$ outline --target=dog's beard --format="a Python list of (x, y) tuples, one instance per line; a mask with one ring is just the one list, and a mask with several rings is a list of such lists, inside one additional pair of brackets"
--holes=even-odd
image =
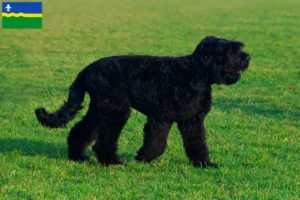
[(223, 82), (227, 85), (235, 84), (238, 80), (239, 80), (240, 76), (239, 74), (226, 74), (223, 79), (225, 80)]
[(215, 77), (215, 83), (218, 84), (224, 84), (228, 85), (235, 84), (239, 79), (240, 78), (240, 74), (236, 72), (227, 72), (223, 71), (221, 72), (216, 72)]

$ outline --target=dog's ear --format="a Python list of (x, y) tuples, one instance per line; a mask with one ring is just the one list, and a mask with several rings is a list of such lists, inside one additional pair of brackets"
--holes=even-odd
[(245, 46), (243, 42), (236, 41), (232, 41), (231, 44), (231, 48), (233, 52), (237, 52), (243, 48)]
[(219, 51), (220, 51), (220, 45), (218, 44), (219, 38), (218, 38), (214, 36), (207, 36), (200, 42), (193, 53), (193, 57), (196, 58), (194, 59), (199, 61), (204, 65), (211, 65), (214, 63), (214, 59), (213, 58), (215, 53)]
[(200, 54), (207, 54), (212, 52), (216, 52), (218, 50), (218, 46), (217, 44), (219, 39), (217, 37), (213, 36), (208, 36), (204, 38), (199, 44), (196, 49), (197, 53)]
[(221, 51), (222, 49), (222, 45), (220, 43), (220, 39), (214, 36), (208, 36), (201, 40), (201, 41), (198, 45), (194, 52), (194, 55), (199, 56), (208, 55), (212, 55)]

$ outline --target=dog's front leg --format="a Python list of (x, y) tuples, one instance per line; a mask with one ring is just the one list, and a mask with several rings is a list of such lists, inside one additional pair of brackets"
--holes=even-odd
[(206, 143), (205, 132), (204, 122), (203, 117), (196, 116), (188, 120), (182, 121), (183, 122), (178, 122), (178, 127), (182, 136), (185, 149), (187, 155), (192, 162), (195, 167), (203, 167), (201, 168), (212, 167), (217, 168), (217, 165), (211, 162), (209, 158), (209, 153), (208, 148)]
[(150, 162), (161, 155), (162, 155), (165, 150), (167, 142), (167, 137), (173, 122), (169, 122), (164, 120), (158, 119), (160, 118), (149, 117), (147, 123), (145, 124), (144, 131), (144, 143), (137, 153), (136, 160), (146, 162)]

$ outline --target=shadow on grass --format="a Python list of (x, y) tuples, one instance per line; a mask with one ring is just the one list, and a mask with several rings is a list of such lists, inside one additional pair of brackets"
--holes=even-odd
[(63, 146), (58, 144), (50, 143), (42, 141), (35, 141), (29, 140), (26, 138), (21, 138), (17, 139), (0, 139), (0, 152), (4, 153), (7, 152), (12, 152), (14, 151), (26, 156), (44, 156), (55, 159), (67, 159), (67, 150), (66, 146)]
[[(52, 143), (41, 141), (36, 141), (30, 140), (26, 138), (21, 138), (17, 139), (0, 139), (0, 151), (1, 153), (12, 152), (17, 152), (25, 156), (38, 156), (47, 157), (51, 159), (57, 159), (68, 160), (67, 153), (67, 144), (63, 145)], [(124, 152), (119, 154), (121, 160), (127, 162), (134, 159), (135, 153), (135, 152), (130, 153)], [(94, 151), (93, 153), (90, 146), (87, 151), (87, 154), (91, 157), (89, 158), (95, 157)], [(94, 160), (94, 158), (86, 162), (89, 164), (93, 164), (97, 163), (95, 158)]]
[(248, 114), (254, 116), (252, 115), (263, 116), (269, 118), (279, 119), (281, 120), (285, 119), (291, 121), (296, 121), (298, 120), (300, 116), (300, 112), (296, 110), (291, 111), (284, 108), (281, 108), (277, 107), (271, 102), (266, 101), (261, 99), (235, 98), (236, 99), (230, 98), (217, 98), (213, 100), (213, 107), (219, 108), (221, 110), (227, 112), (233, 111), (233, 109), (239, 109)]
[(136, 152), (122, 152), (118, 154), (121, 160), (125, 162), (127, 162), (135, 160)]

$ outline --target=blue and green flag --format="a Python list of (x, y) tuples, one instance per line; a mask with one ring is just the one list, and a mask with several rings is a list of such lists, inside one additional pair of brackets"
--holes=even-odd
[(42, 27), (42, 2), (2, 2), (2, 28), (13, 29), (41, 29)]

